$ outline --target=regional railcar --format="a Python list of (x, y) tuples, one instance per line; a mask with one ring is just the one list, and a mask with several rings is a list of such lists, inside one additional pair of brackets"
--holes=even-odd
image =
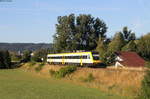
[(73, 64), (82, 66), (85, 65), (90, 66), (88, 65), (92, 66), (90, 65), (96, 65), (102, 62), (99, 60), (99, 53), (95, 52), (74, 52), (72, 53), (64, 53), (52, 54), (48, 54), (47, 57), (47, 62), (51, 64)]

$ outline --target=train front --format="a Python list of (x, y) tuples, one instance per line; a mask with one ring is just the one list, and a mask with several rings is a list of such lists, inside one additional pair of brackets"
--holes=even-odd
[(92, 52), (93, 60), (93, 64), (95, 65), (99, 65), (101, 62), (99, 57), (99, 53), (97, 52)]

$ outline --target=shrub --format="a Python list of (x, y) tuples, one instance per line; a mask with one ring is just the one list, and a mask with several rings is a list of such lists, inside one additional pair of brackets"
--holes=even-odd
[(50, 75), (53, 76), (54, 76), (56, 72), (53, 70), (49, 70)]
[(92, 73), (89, 73), (87, 77), (88, 78), (82, 78), (81, 76), (80, 80), (84, 82), (92, 82), (95, 78)]
[(144, 77), (143, 81), (142, 82), (142, 86), (140, 96), (137, 98), (142, 99), (150, 99), (150, 61), (149, 64), (148, 62), (146, 66), (148, 67), (148, 68)]
[(44, 65), (44, 63), (40, 63), (35, 69), (36, 73), (37, 72), (41, 71)]
[(70, 74), (74, 72), (75, 70), (76, 72), (77, 67), (75, 66), (66, 66), (68, 67), (64, 67), (60, 69), (60, 70), (55, 72), (55, 71), (51, 70), (48, 72), (56, 78), (61, 78), (65, 77), (65, 76)]
[(30, 62), (29, 65), (29, 67), (33, 67), (36, 63), (37, 62)]

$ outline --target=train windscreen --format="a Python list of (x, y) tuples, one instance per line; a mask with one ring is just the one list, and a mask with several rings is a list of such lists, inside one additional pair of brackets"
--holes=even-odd
[(92, 52), (93, 59), (95, 60), (99, 60), (99, 53), (97, 52)]

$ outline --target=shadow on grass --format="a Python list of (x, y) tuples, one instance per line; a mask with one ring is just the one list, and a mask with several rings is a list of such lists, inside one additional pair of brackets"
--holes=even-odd
[(92, 65), (94, 66), (88, 66), (91, 68), (107, 68), (107, 65), (103, 63), (99, 63), (101, 64)]

